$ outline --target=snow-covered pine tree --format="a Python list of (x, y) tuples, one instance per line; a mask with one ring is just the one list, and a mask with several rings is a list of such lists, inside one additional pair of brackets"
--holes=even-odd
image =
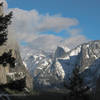
[(71, 92), (69, 93), (71, 97), (74, 97), (74, 99), (78, 98), (76, 99), (81, 98), (83, 99), (81, 100), (85, 100), (83, 98), (87, 99), (85, 98), (88, 91), (89, 91), (89, 87), (84, 85), (83, 80), (80, 74), (79, 69), (81, 67), (75, 67), (75, 69), (73, 71), (71, 78), (69, 78), (70, 83), (68, 84), (70, 85), (66, 85), (65, 83), (65, 87)]

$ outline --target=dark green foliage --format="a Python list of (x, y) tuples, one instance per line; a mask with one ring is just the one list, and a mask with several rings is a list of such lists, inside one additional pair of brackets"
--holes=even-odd
[(8, 38), (7, 37), (8, 33), (7, 35), (8, 31), (7, 29), (8, 25), (12, 24), (11, 23), (12, 13), (11, 11), (9, 14), (4, 16), (0, 16), (0, 45), (2, 45), (6, 42)]
[(12, 57), (12, 50), (8, 50), (10, 51), (8, 53), (4, 52), (2, 56), (0, 56), (0, 64), (3, 64), (3, 66), (6, 66), (8, 62), (9, 65), (10, 63), (10, 67), (15, 67), (15, 59), (16, 58)]
[[(12, 93), (13, 91), (18, 91), (20, 92), (23, 91), (26, 85), (26, 77), (24, 77), (23, 79), (20, 80), (12, 81), (13, 82), (7, 83), (7, 84), (2, 84), (2, 85), (0, 85), (0, 92), (2, 90), (2, 91), (6, 91), (7, 92), (7, 90), (8, 90), (8, 93), (10, 93), (11, 92), (11, 94), (14, 94)], [(6, 90), (6, 89), (8, 89)], [(10, 90), (10, 91), (9, 90)]]
[(69, 93), (71, 97), (79, 98), (82, 97), (82, 98), (86, 97), (87, 92), (89, 91), (89, 87), (84, 85), (83, 82), (83, 80), (81, 76), (80, 75), (79, 71), (79, 67), (76, 67), (73, 71), (72, 77), (68, 80), (70, 81), (69, 85), (66, 85), (65, 83), (65, 87), (71, 92)]
[(3, 1), (1, 4), (0, 2), (0, 6), (3, 6)]
[[(8, 25), (12, 24), (11, 23), (12, 13), (11, 11), (8, 15), (1, 15), (0, 18), (0, 46), (5, 45), (3, 44), (7, 41), (8, 37), (7, 39), (8, 33)], [(9, 50), (8, 54), (7, 52), (4, 52), (0, 57), (0, 65), (1, 63), (4, 67), (8, 64), (6, 63), (10, 64), (10, 67), (15, 67), (15, 59), (16, 58), (12, 57), (12, 50)], [(3, 7), (3, 3), (1, 3), (0, 6)]]
[(7, 85), (4, 86), (6, 87), (10, 88), (9, 89), (21, 91), (25, 88), (26, 84), (26, 80), (25, 82), (26, 78), (26, 77), (20, 80), (17, 80), (7, 84)]

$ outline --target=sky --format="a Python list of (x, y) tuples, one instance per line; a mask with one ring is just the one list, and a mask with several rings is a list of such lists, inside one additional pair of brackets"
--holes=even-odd
[(35, 9), (38, 11), (40, 12), (38, 13), (44, 14), (49, 13), (51, 15), (56, 14), (60, 14), (65, 17), (68, 17), (73, 18), (73, 17), (78, 19), (80, 24), (79, 27), (80, 28), (82, 29), (82, 34), (83, 34), (88, 38), (94, 40), (100, 39), (100, 0), (7, 0), (9, 7), (10, 8), (18, 8), (26, 10), (30, 10)]
[[(31, 43), (39, 41), (39, 43), (44, 42), (44, 40), (43, 38), (47, 39), (47, 40), (52, 38), (53, 40), (51, 41), (56, 41), (57, 43), (55, 44), (59, 45), (58, 40), (61, 41), (64, 39), (64, 43), (70, 44), (71, 45), (75, 45), (79, 44), (78, 42), (82, 43), (82, 42), (90, 40), (100, 40), (100, 0), (7, 0), (9, 10), (13, 10), (15, 19), (16, 20), (14, 24), (15, 24), (14, 27), (18, 27), (16, 29), (18, 36), (22, 35), (21, 40), (20, 40), (22, 44)], [(39, 46), (39, 44), (33, 46)], [(34, 34), (34, 38), (33, 36)], [(28, 36), (28, 40), (27, 38)], [(42, 36), (42, 40), (41, 38)]]

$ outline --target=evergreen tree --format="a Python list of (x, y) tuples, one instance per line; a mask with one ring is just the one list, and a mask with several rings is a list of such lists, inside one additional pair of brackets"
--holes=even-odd
[[(11, 12), (7, 15), (0, 14), (0, 46), (5, 45), (7, 44), (5, 44), (8, 38), (7, 39), (8, 33), (8, 25), (10, 25), (11, 24), (12, 12)], [(1, 63), (4, 67), (5, 66), (8, 64), (6, 63), (10, 64), (11, 67), (14, 67), (15, 65), (15, 59), (16, 58), (12, 57), (12, 50), (9, 50), (9, 52), (4, 52), (0, 57), (0, 65)], [(0, 6), (1, 9), (3, 7), (3, 3), (1, 3)], [(2, 12), (3, 11), (0, 12), (1, 14)]]
[(80, 98), (84, 100), (84, 98), (87, 99), (85, 98), (88, 91), (89, 91), (89, 87), (84, 85), (83, 82), (83, 80), (81, 76), (80, 75), (79, 71), (79, 67), (75, 67), (75, 69), (73, 71), (71, 78), (69, 78), (70, 83), (68, 84), (70, 85), (66, 85), (65, 83), (65, 87), (70, 91), (70, 96), (73, 97), (74, 97), (74, 99), (76, 100), (75, 98), (79, 99), (77, 98)]

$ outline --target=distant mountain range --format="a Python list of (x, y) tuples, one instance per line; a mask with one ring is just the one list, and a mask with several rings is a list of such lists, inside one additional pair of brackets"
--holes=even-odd
[(34, 50), (31, 49), (26, 47), (27, 48), (23, 47), (21, 51), (22, 51), (22, 55), (23, 61), (26, 66), (30, 72), (34, 80), (33, 82), (34, 86), (36, 89), (51, 88), (63, 88), (64, 86), (64, 82), (68, 83), (69, 79), (69, 78), (72, 74), (73, 69), (77, 66), (80, 66), (80, 72), (84, 80), (84, 83), (90, 87), (93, 88), (95, 88), (97, 79), (99, 78), (100, 74), (100, 40), (96, 40), (98, 41), (93, 41), (80, 45), (75, 48), (71, 50), (69, 48), (65, 47), (58, 47), (55, 52), (45, 52), (41, 50), (35, 50), (38, 51), (34, 53)]

